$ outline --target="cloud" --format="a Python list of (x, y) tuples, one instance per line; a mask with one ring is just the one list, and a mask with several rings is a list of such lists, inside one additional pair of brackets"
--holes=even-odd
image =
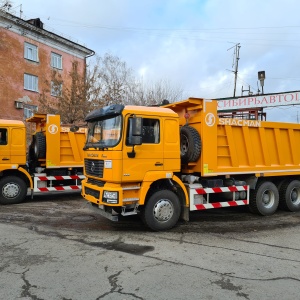
[[(69, 0), (61, 1), (55, 0), (43, 2), (36, 0), (28, 0), (22, 7), (25, 15), (31, 17), (40, 17), (46, 25), (80, 41), (100, 55), (109, 52), (117, 55), (145, 79), (154, 80), (163, 78), (180, 85), (190, 96), (207, 97), (228, 97), (233, 95), (234, 83), (234, 44), (240, 43), (240, 51), (237, 86), (236, 88), (237, 96), (241, 95), (242, 88), (251, 87), (251, 91), (256, 92), (258, 88), (257, 72), (262, 70), (266, 71), (265, 92), (270, 93), (299, 90), (299, 80), (300, 58), (298, 54), (300, 46), (298, 19), (300, 2), (296, 0), (254, 0), (250, 1), (246, 0), (209, 0), (204, 1), (194, 0), (121, 0), (100, 1), (92, 0)], [(20, 1), (14, 1), (14, 6), (20, 5)]]

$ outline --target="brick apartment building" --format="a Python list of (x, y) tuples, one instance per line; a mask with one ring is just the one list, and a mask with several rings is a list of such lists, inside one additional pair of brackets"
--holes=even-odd
[(28, 117), (34, 112), (38, 110), (38, 99), (41, 92), (46, 89), (49, 91), (49, 97), (55, 99), (55, 93), (51, 87), (51, 78), (52, 70), (58, 71), (61, 75), (64, 86), (71, 84), (69, 73), (71, 71), (73, 62), (77, 62), (78, 71), (85, 75), (86, 59), (94, 54), (94, 51), (67, 38), (44, 29), (44, 24), (38, 19), (25, 20), (4, 11), (0, 9), (0, 119), (10, 119), (23, 120)]

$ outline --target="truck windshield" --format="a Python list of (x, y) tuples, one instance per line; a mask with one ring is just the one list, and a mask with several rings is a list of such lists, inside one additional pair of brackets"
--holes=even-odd
[(102, 120), (92, 121), (88, 123), (88, 131), (87, 142), (85, 148), (107, 148), (116, 146), (119, 143), (121, 135), (121, 130), (122, 118), (120, 114), (111, 118)]

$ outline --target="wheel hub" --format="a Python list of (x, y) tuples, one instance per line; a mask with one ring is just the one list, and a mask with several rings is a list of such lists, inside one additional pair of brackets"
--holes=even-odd
[(3, 186), (2, 193), (6, 198), (14, 198), (18, 195), (20, 191), (20, 187), (15, 183), (8, 183)]
[(160, 199), (162, 200), (158, 201), (153, 210), (154, 216), (159, 222), (165, 222), (167, 221), (173, 216), (174, 210), (172, 203), (169, 200), (165, 199)]
[(267, 191), (263, 194), (262, 201), (265, 207), (272, 207), (274, 203), (274, 195), (270, 192), (272, 191)]
[(181, 146), (181, 155), (185, 155), (183, 154), (187, 153), (189, 145), (188, 144), (188, 140), (185, 136), (181, 135), (181, 141), (182, 139)]
[(291, 195), (291, 200), (293, 204), (298, 204), (300, 202), (300, 198), (298, 188), (297, 190), (296, 188), (292, 190)]

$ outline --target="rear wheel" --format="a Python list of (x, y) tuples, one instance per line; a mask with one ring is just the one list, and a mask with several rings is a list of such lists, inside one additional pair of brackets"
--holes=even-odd
[(279, 204), (280, 208), (284, 209), (285, 210), (294, 212), (300, 210), (300, 181), (298, 180), (295, 180), (291, 181), (287, 181), (282, 184), (279, 191), (280, 193), (280, 199)]
[(16, 204), (21, 202), (24, 201), (27, 194), (27, 186), (25, 182), (21, 178), (14, 176), (9, 176), (7, 177), (3, 177), (0, 181), (0, 203), (3, 204)]
[(142, 211), (142, 218), (146, 226), (155, 231), (167, 230), (175, 226), (178, 221), (180, 216), (181, 208), (179, 200), (176, 194), (168, 190), (160, 190), (153, 193), (147, 201)]
[(272, 182), (267, 181), (263, 182), (262, 182), (257, 185), (254, 191), (251, 191), (250, 201), (249, 205), (252, 212), (262, 215), (272, 215), (277, 209), (279, 202), (279, 193), (277, 187)]

